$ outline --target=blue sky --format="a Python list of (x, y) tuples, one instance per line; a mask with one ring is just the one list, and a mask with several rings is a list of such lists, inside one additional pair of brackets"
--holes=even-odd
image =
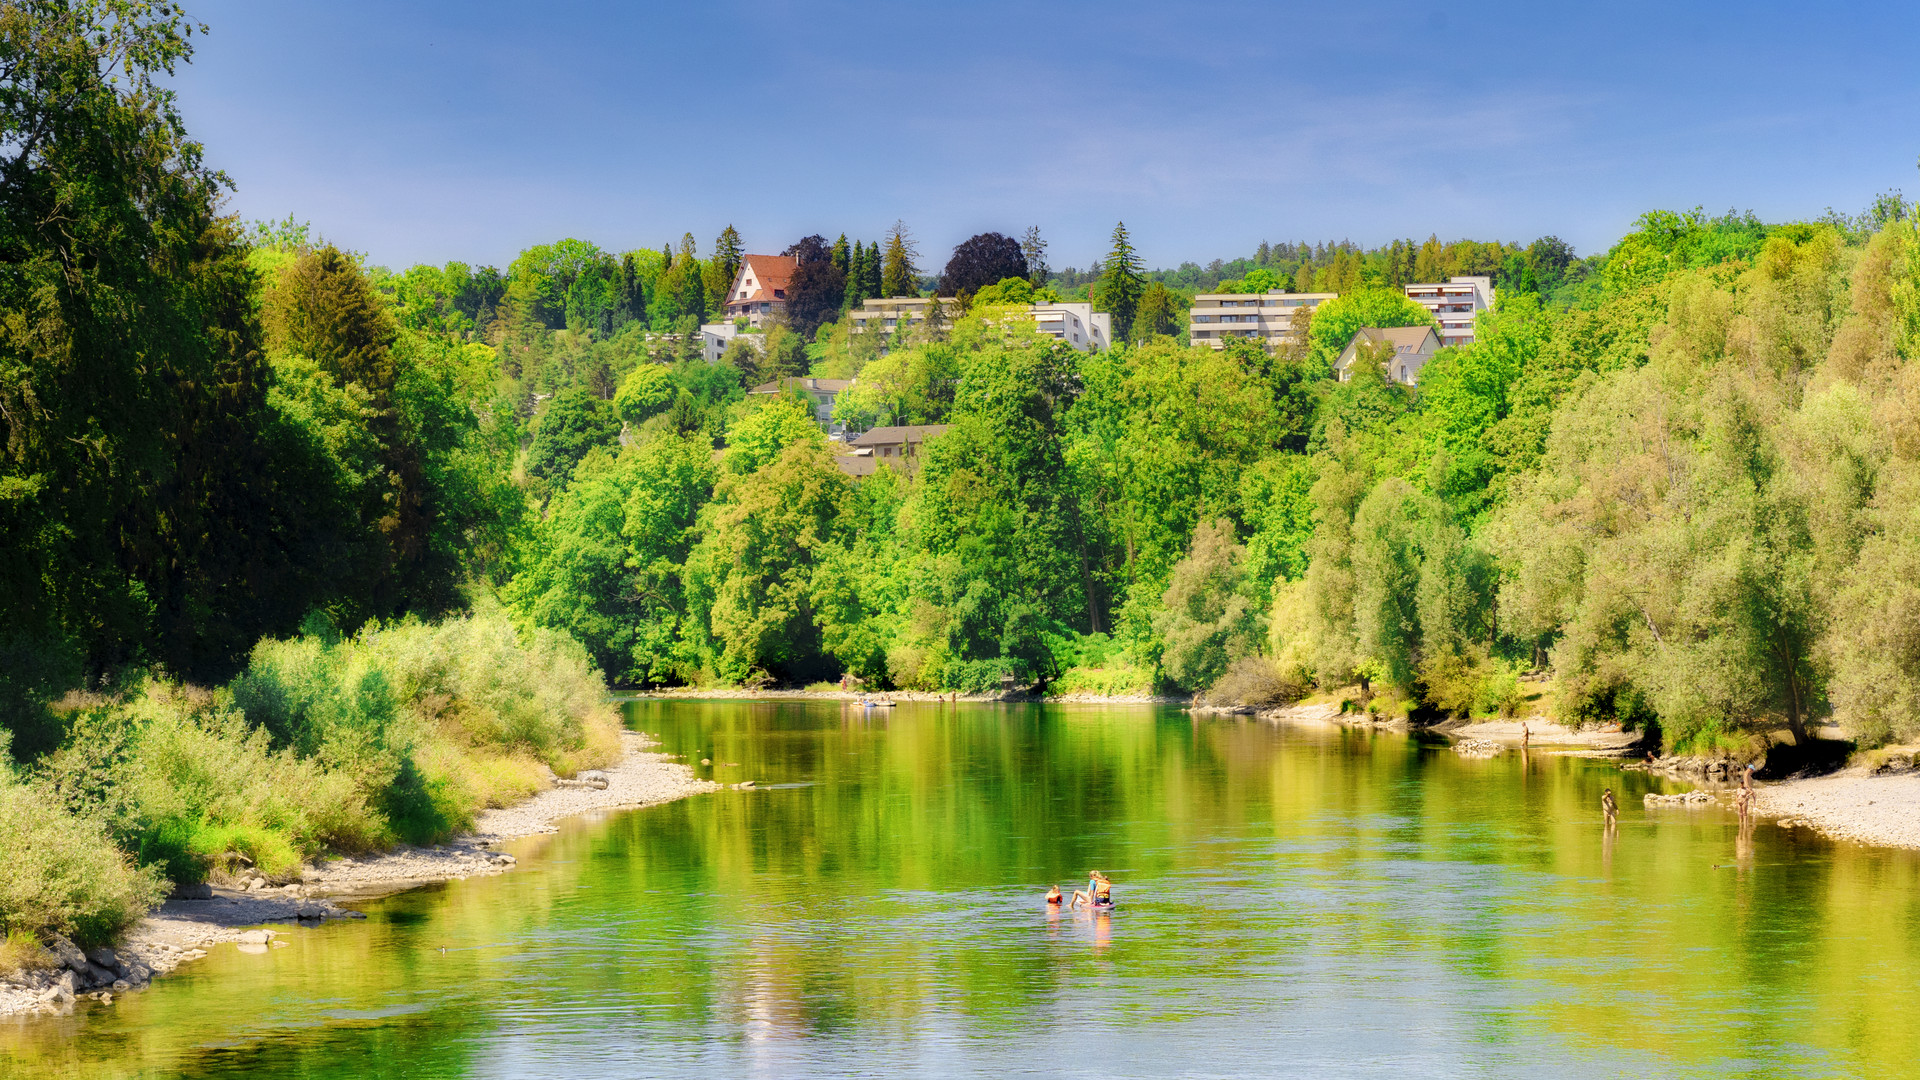
[(1246, 255), (1259, 241), (1347, 239), (1370, 246), (1401, 236), (1516, 240), (1557, 233), (1584, 254), (1607, 247), (1646, 208), (1752, 209), (1772, 221), (1861, 208), (1885, 188), (1920, 192), (1920, 77), (1910, 60), (1920, 39), (1920, 5), (1418, 3), (819, 3), (715, 1), (675, 4), (185, 0), (211, 31), (176, 82), (190, 129), (238, 185), (231, 206), (247, 218), (293, 215), (387, 266), (455, 259), (504, 266), (521, 247), (573, 235), (619, 251), (695, 235), (702, 251), (731, 222), (752, 251), (776, 251), (809, 232), (875, 239), (898, 217), (911, 226), (930, 270), (971, 233), (1041, 226), (1054, 266), (1088, 265), (1123, 218), (1150, 267)]

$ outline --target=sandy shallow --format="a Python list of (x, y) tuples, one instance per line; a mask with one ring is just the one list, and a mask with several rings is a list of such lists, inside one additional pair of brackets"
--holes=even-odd
[(1777, 824), (1792, 827), (1804, 825), (1832, 838), (1872, 845), (1920, 849), (1920, 774), (1871, 776), (1865, 769), (1855, 768), (1830, 775), (1757, 786), (1755, 807), (1759, 813), (1778, 819)]
[[(319, 868), (309, 868), (299, 883), (251, 891), (215, 888), (206, 899), (171, 899), (151, 913), (113, 952), (148, 967), (156, 978), (218, 946), (228, 944), (263, 951), (274, 946), (274, 938), (300, 926), (314, 926), (330, 919), (362, 917), (335, 899), (366, 899), (432, 883), (507, 872), (517, 863), (490, 848), (507, 840), (556, 831), (561, 820), (586, 812), (644, 807), (719, 789), (721, 785), (696, 777), (690, 767), (649, 749), (657, 744), (638, 732), (622, 732), (625, 754), (620, 763), (606, 769), (607, 788), (554, 787), (517, 806), (486, 811), (476, 822), (474, 830), (437, 847), (405, 847), (358, 859), (331, 859)], [(43, 1003), (41, 990), (0, 982), (0, 1016), (60, 1010)], [(275, 924), (291, 924), (271, 931), (263, 926)]]

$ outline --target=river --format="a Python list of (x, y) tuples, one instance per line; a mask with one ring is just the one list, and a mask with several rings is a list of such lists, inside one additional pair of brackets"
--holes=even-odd
[[(841, 703), (643, 702), (629, 706), (629, 720), (722, 781), (759, 784), (644, 810), (608, 814), (508, 847), (523, 860), (515, 873), (426, 888), (366, 905), (368, 919), (287, 933), (288, 946), (252, 956), (228, 946), (112, 1006), (0, 1027), (0, 1074), (13, 1077), (901, 1077), (1745, 1077), (1890, 1075), (1920, 1069), (1920, 861), (1913, 854), (1836, 845), (1764, 822), (1745, 833), (1724, 810), (1641, 809), (1651, 779), (1593, 761), (1538, 752), (1473, 760), (1399, 733), (1270, 724), (1143, 707), (919, 704), (870, 713)], [(1112, 876), (1119, 908), (1109, 917), (1050, 913), (1040, 899), (1049, 882), (1070, 890), (1096, 867)], [(1617, 837), (1602, 829), (1599, 794), (1611, 785), (1623, 803)]]

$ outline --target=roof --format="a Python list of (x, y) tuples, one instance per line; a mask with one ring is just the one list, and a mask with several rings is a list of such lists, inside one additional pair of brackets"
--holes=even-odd
[(876, 427), (852, 440), (849, 445), (862, 446), (891, 445), (912, 442), (922, 442), (947, 430), (950, 425), (917, 425)]
[(842, 392), (852, 385), (852, 380), (800, 377), (785, 377), (763, 384), (752, 389), (749, 394), (776, 394), (785, 389), (797, 386), (807, 390), (835, 394)]
[(1430, 326), (1381, 328), (1367, 327), (1360, 328), (1345, 348), (1353, 348), (1363, 339), (1370, 343), (1388, 342), (1392, 344), (1396, 351), (1417, 350), (1424, 346), (1428, 337), (1433, 337), (1435, 345), (1439, 344), (1437, 331)]
[[(775, 290), (783, 291), (787, 288), (790, 278), (797, 266), (797, 259), (789, 256), (761, 255), (748, 254), (742, 258), (740, 275), (749, 269), (753, 272), (756, 282), (755, 288), (746, 298), (730, 297), (727, 304), (745, 303), (774, 299)], [(737, 274), (733, 292), (737, 293), (741, 276)]]

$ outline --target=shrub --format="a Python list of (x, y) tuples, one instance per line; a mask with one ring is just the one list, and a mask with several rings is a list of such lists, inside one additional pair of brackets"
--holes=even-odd
[(1222, 676), (1207, 690), (1196, 698), (1197, 703), (1208, 705), (1265, 708), (1288, 704), (1306, 695), (1309, 686), (1305, 681), (1288, 675), (1274, 660), (1256, 655), (1243, 657), (1233, 662)]
[(0, 928), (11, 938), (18, 932), (42, 937), (57, 931), (83, 944), (105, 943), (118, 937), (164, 896), (166, 889), (158, 872), (136, 866), (115, 846), (101, 823), (66, 812), (54, 795), (43, 788), (23, 784), (0, 771), (0, 867)]
[(1049, 685), (1050, 696), (1145, 696), (1154, 693), (1154, 674), (1150, 669), (1132, 665), (1116, 665), (1109, 667), (1076, 666), (1070, 668)]

